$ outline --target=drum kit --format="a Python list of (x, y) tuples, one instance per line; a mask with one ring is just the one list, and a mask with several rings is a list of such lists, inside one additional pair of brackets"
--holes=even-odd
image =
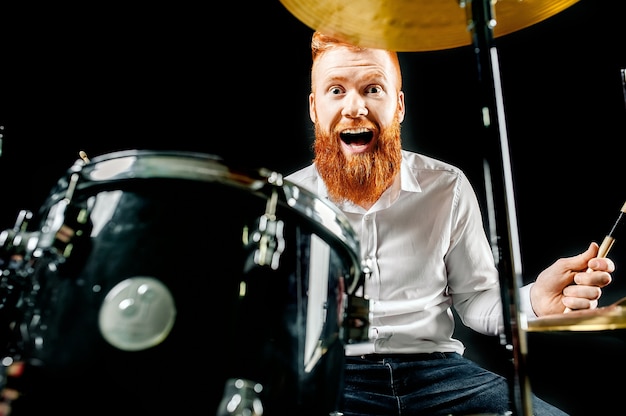
[[(367, 340), (369, 305), (359, 293), (366, 275), (357, 257), (358, 242), (346, 219), (337, 209), (271, 171), (240, 168), (226, 164), (221, 158), (209, 154), (131, 150), (102, 155), (90, 160), (84, 153), (59, 181), (38, 213), (22, 212), (13, 228), (0, 234), (2, 253), (2, 325), (3, 355), (27, 362), (33, 372), (43, 372), (47, 380), (78, 380), (99, 391), (127, 391), (147, 409), (176, 412), (181, 402), (160, 402), (161, 398), (182, 397), (189, 408), (206, 415), (207, 409), (219, 409), (218, 414), (243, 414), (251, 408), (254, 414), (327, 414), (334, 408), (341, 381), (341, 361), (345, 343)], [(166, 374), (179, 374), (182, 359), (201, 377), (182, 378), (172, 384)], [(234, 205), (224, 219), (223, 205), (212, 199), (212, 194)]]
[[(83, 152), (57, 183), (38, 212), (21, 211), (13, 228), (0, 232), (0, 350), (4, 366), (19, 360), (45, 380), (74, 380), (74, 388), (87, 383), (99, 405), (106, 406), (100, 395), (124, 397), (123, 391), (148, 409), (178, 413), (181, 399), (190, 414), (212, 410), (218, 415), (335, 415), (341, 389), (344, 345), (368, 340), (369, 304), (362, 291), (369, 270), (358, 260), (359, 242), (342, 212), (273, 171), (233, 166), (216, 155), (188, 152), (129, 150), (89, 158)], [(364, 46), (409, 51), (446, 49), (471, 44), (489, 46), (490, 36), (500, 36), (537, 23), (574, 4), (577, 0), (488, 2), (419, 0), (415, 1), (280, 0), (293, 15), (311, 27)], [(626, 328), (626, 300), (604, 307), (525, 321), (513, 307), (508, 341), (518, 351), (525, 331), (596, 331)], [(503, 283), (503, 300), (516, 305), (515, 279)], [(509, 253), (513, 261), (504, 261), (503, 276), (515, 275), (515, 253)], [(517, 415), (529, 412), (529, 405), (516, 399)], [(227, 213), (211, 194), (233, 205)], [(184, 364), (199, 376), (174, 376), (182, 373)], [(129, 404), (114, 402), (115, 414), (127, 414), (118, 408)], [(506, 173), (507, 164), (496, 163)], [(482, 11), (487, 19), (474, 18)]]

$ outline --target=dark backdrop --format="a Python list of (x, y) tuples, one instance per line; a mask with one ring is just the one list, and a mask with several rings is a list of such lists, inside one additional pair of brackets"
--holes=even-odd
[[(91, 158), (124, 149), (183, 150), (220, 155), (228, 162), (287, 173), (311, 161), (312, 132), (307, 109), (310, 58), (309, 41), (312, 30), (293, 16), (277, 1), (246, 5), (232, 2), (207, 10), (204, 6), (94, 7), (82, 8), (42, 7), (2, 8), (0, 111), (2, 130), (0, 227), (11, 228), (19, 209), (38, 210), (52, 187), (84, 150)], [(620, 69), (626, 68), (624, 49), (626, 2), (582, 0), (562, 12), (532, 26), (497, 39), (513, 172), (525, 280), (529, 280), (558, 257), (578, 254), (592, 241), (600, 242), (613, 225), (625, 200), (622, 145), (626, 132), (626, 106)], [(402, 54), (408, 117), (403, 125), (404, 146), (448, 161), (462, 167), (479, 190), (482, 186), (481, 132), (476, 129), (477, 82), (472, 47), (466, 46), (448, 50)], [(618, 267), (613, 285), (605, 290), (601, 305), (608, 305), (626, 295), (623, 267), (626, 251), (619, 238), (610, 255)], [(221, 200), (225, 222), (231, 210), (246, 209)], [(587, 336), (584, 341), (618, 334), (609, 332)], [(538, 335), (555, 343), (557, 337)]]
[[(309, 162), (312, 133), (307, 110), (310, 56), (308, 41), (312, 31), (276, 1), (254, 6), (222, 5), (225, 11), (203, 11), (192, 8), (112, 8), (8, 10), (2, 14), (2, 82), (0, 86), (0, 120), (3, 132), (0, 172), (3, 184), (0, 225), (11, 226), (17, 210), (38, 208), (50, 189), (83, 150), (91, 157), (124, 149), (170, 149), (212, 153), (255, 167), (264, 167), (287, 173)], [(619, 72), (626, 64), (623, 41), (626, 28), (622, 21), (624, 2), (598, 2), (583, 0), (544, 21), (497, 39), (513, 170), (524, 270), (531, 277), (557, 257), (580, 252), (591, 240), (600, 241), (611, 228), (626, 198), (621, 183), (621, 144), (626, 132), (626, 105)], [(478, 188), (482, 183), (481, 131), (476, 130), (476, 98), (475, 60), (470, 46), (441, 51), (402, 53), (408, 114), (404, 126), (404, 147), (445, 159), (465, 169)], [(619, 263), (622, 250), (618, 244), (610, 255)], [(616, 298), (607, 290), (606, 301)], [(224, 200), (225, 216), (229, 208)]]

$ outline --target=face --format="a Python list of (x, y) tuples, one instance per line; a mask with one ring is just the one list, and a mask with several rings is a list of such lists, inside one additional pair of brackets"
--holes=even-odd
[(325, 52), (318, 60), (312, 69), (312, 92), (309, 98), (310, 117), (323, 134), (337, 135), (340, 140), (341, 150), (346, 157), (359, 153), (370, 152), (375, 148), (380, 137), (381, 132), (395, 121), (402, 122), (404, 118), (404, 94), (397, 91), (398, 82), (395, 69), (389, 57), (385, 51), (374, 49), (355, 51), (344, 47)]
[(330, 197), (336, 201), (349, 200), (368, 209), (391, 184), (400, 167), (401, 158), (400, 125), (404, 118), (404, 95), (398, 88), (397, 72), (391, 59), (385, 51), (371, 49), (357, 50), (342, 47), (324, 53), (315, 63), (312, 70), (312, 92), (309, 98), (310, 116), (315, 125), (316, 136), (315, 145), (315, 163), (327, 186)]

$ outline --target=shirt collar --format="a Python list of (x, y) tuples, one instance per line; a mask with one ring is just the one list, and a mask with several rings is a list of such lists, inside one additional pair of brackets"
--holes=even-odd
[[(421, 188), (415, 174), (411, 169), (408, 162), (405, 158), (405, 155), (403, 151), (400, 171), (400, 175), (397, 175), (392, 184), (381, 196), (372, 208), (379, 207), (388, 207), (397, 199), (401, 191), (412, 192), (421, 192)], [(318, 188), (317, 192), (320, 197), (328, 199), (328, 191), (323, 180), (319, 180), (318, 183)], [(358, 208), (351, 203), (344, 203), (340, 204), (344, 210), (351, 206)], [(359, 206), (358, 210), (363, 210)]]
[[(400, 187), (402, 191), (413, 192), (421, 192), (421, 188), (418, 181), (416, 173), (411, 169), (408, 162), (405, 157), (404, 151), (401, 164), (401, 170), (400, 174), (401, 182)], [(393, 182), (397, 182), (397, 180)]]

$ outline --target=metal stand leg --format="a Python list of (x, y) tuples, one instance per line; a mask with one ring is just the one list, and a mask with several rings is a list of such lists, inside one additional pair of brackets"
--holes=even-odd
[(505, 339), (501, 340), (506, 349), (512, 353), (509, 381), (511, 401), (515, 415), (532, 416), (531, 390), (526, 370), (526, 335), (520, 326), (519, 305), (519, 288), (522, 282), (520, 252), (516, 218), (512, 176), (499, 71), (497, 51), (493, 41), (493, 28), (495, 24), (493, 5), (491, 0), (461, 0), (466, 12), (468, 26), (477, 60), (478, 74), (481, 90), (481, 99), (480, 114), (485, 135), (484, 152), (485, 156), (484, 164), (489, 220), (488, 224), (494, 255), (500, 274), (505, 330)]

